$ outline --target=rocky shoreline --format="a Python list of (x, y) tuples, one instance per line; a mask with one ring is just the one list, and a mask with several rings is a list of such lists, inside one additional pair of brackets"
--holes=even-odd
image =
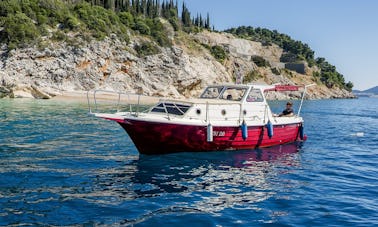
[[(142, 94), (150, 96), (157, 96), (179, 98), (197, 96), (207, 84), (233, 83), (235, 75), (245, 75), (252, 71), (257, 71), (263, 76), (254, 80), (259, 83), (306, 84), (314, 83), (311, 76), (292, 72), (290, 77), (273, 74), (270, 68), (257, 67), (250, 59), (256, 55), (261, 56), (273, 65), (279, 65), (279, 57), (283, 51), (277, 46), (264, 46), (260, 43), (237, 38), (229, 34), (207, 32), (207, 31), (179, 39), (173, 39), (173, 46), (165, 48), (159, 47), (159, 53), (146, 56), (139, 56), (134, 47), (145, 41), (145, 37), (134, 37), (129, 44), (120, 41), (114, 35), (102, 41), (95, 41), (75, 46), (69, 45), (63, 42), (51, 43), (45, 47), (37, 47), (12, 50), (8, 52), (4, 45), (0, 50), (0, 97), (49, 99), (55, 97), (63, 97), (69, 94), (85, 93), (89, 90), (96, 89), (102, 89)], [(308, 98), (313, 99), (340, 98), (355, 98), (352, 93), (338, 88), (330, 89), (321, 84), (309, 89)], [(222, 63), (216, 60), (204, 46), (206, 45), (219, 45), (228, 50), (228, 59)], [(274, 98), (296, 98), (275, 96)]]

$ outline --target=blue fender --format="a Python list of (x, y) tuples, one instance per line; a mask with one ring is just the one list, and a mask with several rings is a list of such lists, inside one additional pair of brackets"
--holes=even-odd
[(268, 133), (268, 137), (271, 138), (273, 137), (274, 133), (273, 126), (270, 120), (269, 120), (266, 125)]
[(302, 123), (299, 128), (299, 136), (302, 141), (304, 138), (304, 128), (303, 123)]
[(213, 126), (209, 123), (207, 126), (207, 142), (213, 142)]
[(240, 127), (241, 127), (242, 136), (243, 140), (246, 140), (248, 137), (248, 127), (245, 121), (243, 119), (243, 121)]

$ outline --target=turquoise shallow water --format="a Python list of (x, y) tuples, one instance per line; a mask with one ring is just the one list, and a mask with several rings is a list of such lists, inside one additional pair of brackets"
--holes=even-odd
[[(362, 98), (357, 100), (322, 100), (305, 102), (302, 115), (305, 119), (305, 130), (309, 140), (301, 147), (291, 145), (257, 150), (232, 152), (228, 151), (205, 153), (187, 153), (151, 156), (139, 155), (126, 133), (116, 123), (90, 117), (85, 104), (39, 100), (0, 100), (0, 226), (157, 226), (187, 226), (188, 222), (195, 226), (278, 226), (373, 226), (378, 224), (378, 99)], [(284, 105), (280, 101), (271, 104), (277, 112)]]

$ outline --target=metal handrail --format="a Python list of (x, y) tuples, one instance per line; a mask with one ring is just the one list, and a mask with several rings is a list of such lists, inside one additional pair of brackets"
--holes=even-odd
[[(91, 114), (93, 114), (93, 111), (97, 112), (98, 110), (98, 96), (97, 98), (98, 93), (103, 92), (109, 94), (114, 94), (118, 96), (116, 105), (115, 107), (117, 112), (120, 112), (121, 96), (124, 95), (126, 96), (128, 101), (127, 102), (129, 106), (130, 113), (133, 112), (132, 104), (130, 100), (130, 95), (134, 95), (138, 97), (137, 108), (135, 111), (136, 116), (139, 112), (140, 100), (140, 94), (127, 93), (115, 91), (105, 90), (98, 89), (96, 90), (91, 90), (87, 91), (87, 102), (90, 115)], [(94, 106), (92, 109), (91, 97), (90, 93), (92, 93), (93, 91), (93, 102)]]
[(92, 115), (92, 112), (90, 103), (89, 98), (89, 94), (90, 90), (88, 91), (87, 92), (87, 101), (90, 115), (91, 113)]
[[(110, 100), (116, 108), (117, 113), (121, 111), (121, 106), (124, 106), (129, 105), (129, 113), (137, 117), (141, 111), (140, 110), (141, 106), (142, 98), (140, 94), (117, 92), (118, 91), (100, 90), (91, 90), (87, 92), (88, 109), (91, 115), (93, 111), (97, 112), (99, 108), (99, 93), (103, 92), (108, 95), (111, 94), (119, 96), (117, 97), (113, 96)], [(180, 113), (184, 114), (176, 117), (185, 117), (185, 115), (189, 113), (189, 111), (184, 113), (176, 104), (180, 103), (184, 104), (191, 104), (192, 108), (194, 104), (206, 105), (206, 109), (205, 122), (209, 122), (215, 118), (210, 119), (210, 113), (215, 112), (216, 107), (221, 108), (225, 106), (233, 105), (235, 107), (232, 107), (233, 111), (240, 111), (235, 113), (234, 117), (230, 117), (224, 116), (230, 120), (238, 120), (240, 123), (245, 117), (243, 111), (244, 104), (241, 102), (210, 102), (206, 100), (198, 102), (195, 102), (188, 100), (161, 99), (160, 98), (160, 102), (168, 119), (171, 119), (172, 115), (167, 110), (166, 102), (172, 102), (173, 106), (172, 107), (176, 108)], [(267, 107), (265, 107), (264, 119), (266, 119), (268, 112)], [(125, 103), (121, 105), (121, 101)], [(146, 110), (148, 111), (152, 109)]]

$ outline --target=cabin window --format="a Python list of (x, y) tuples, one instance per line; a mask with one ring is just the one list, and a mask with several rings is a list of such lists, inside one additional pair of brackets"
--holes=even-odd
[(200, 97), (202, 98), (215, 99), (219, 97), (221, 90), (222, 92), (222, 87), (208, 87), (202, 94)]
[(223, 92), (221, 96), (221, 99), (223, 99), (235, 101), (239, 101), (244, 97), (244, 93), (245, 95), (247, 89), (245, 88), (241, 88), (227, 87)]
[(188, 110), (191, 106), (189, 105), (173, 103), (159, 103), (158, 105), (153, 108), (152, 108), (151, 112), (162, 113), (164, 113), (176, 115), (184, 115)]
[(249, 102), (263, 102), (264, 100), (261, 92), (260, 89), (251, 89), (251, 90), (247, 97), (246, 101)]

